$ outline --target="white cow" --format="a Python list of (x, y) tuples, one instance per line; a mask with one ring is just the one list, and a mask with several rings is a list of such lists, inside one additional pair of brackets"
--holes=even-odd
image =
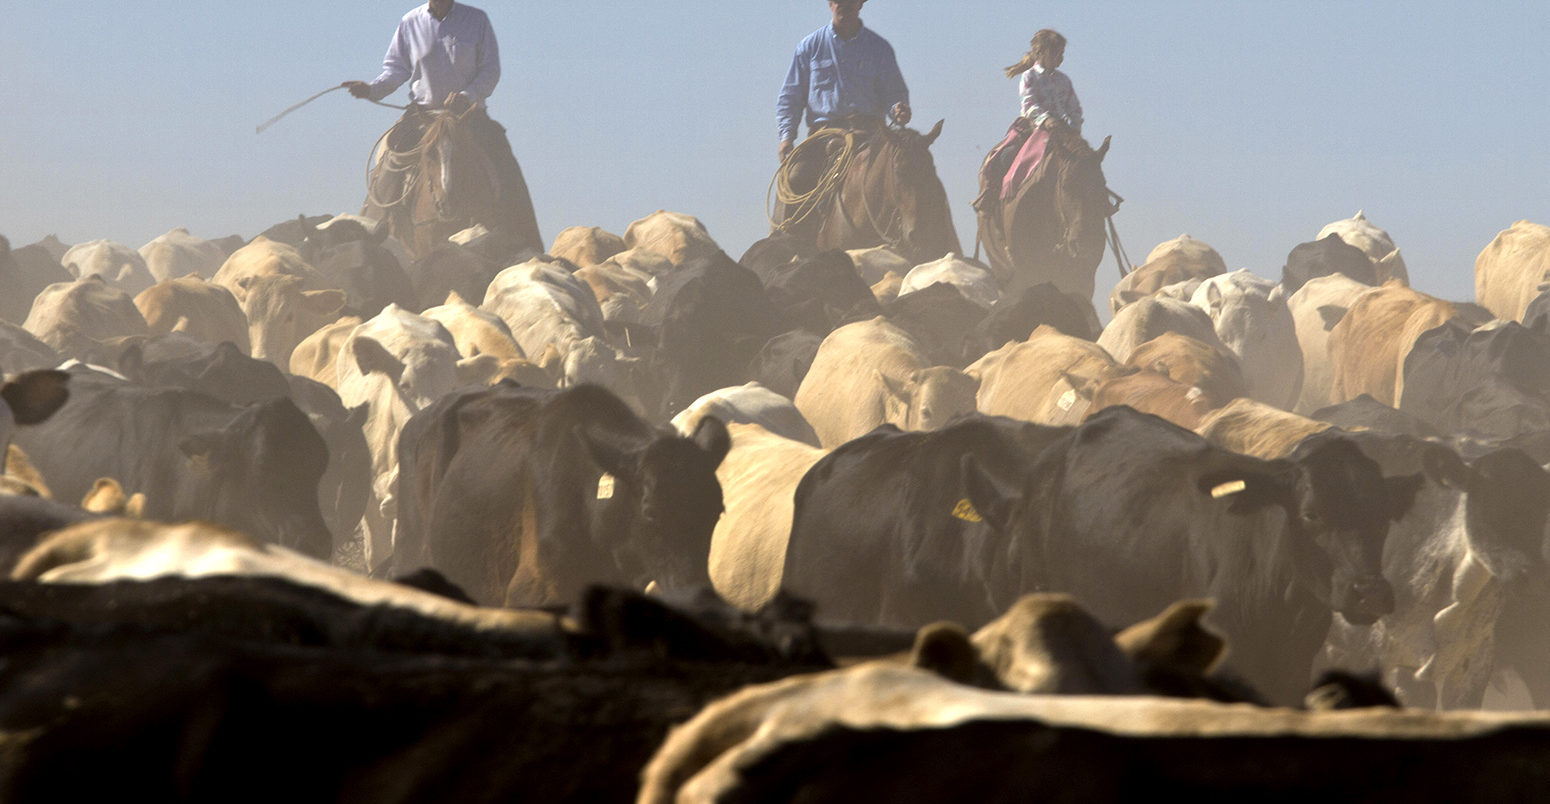
[(732, 447), (716, 471), (726, 510), (713, 532), (709, 556), (709, 574), (716, 591), (727, 601), (746, 611), (756, 611), (775, 597), (781, 583), (787, 546), (793, 519), (795, 489), (804, 475), (827, 451), (771, 433), (758, 424), (728, 423)]
[(212, 277), (228, 257), (217, 244), (192, 236), (186, 228), (179, 227), (153, 239), (138, 250), (152, 276), (158, 282), (194, 274)]
[(965, 258), (955, 253), (950, 253), (941, 259), (916, 266), (905, 275), (898, 293), (901, 297), (915, 291), (922, 290), (938, 282), (946, 283), (954, 286), (969, 300), (988, 310), (1000, 299), (1001, 290), (997, 280), (988, 267)]
[(103, 239), (75, 245), (64, 254), (62, 265), (77, 279), (97, 276), (132, 296), (153, 285), (156, 281), (140, 254), (126, 245)]
[(672, 419), (673, 426), (686, 437), (692, 436), (701, 420), (706, 416), (714, 416), (727, 424), (739, 423), (756, 424), (772, 434), (816, 447), (820, 445), (816, 433), (792, 401), (756, 382), (750, 382), (745, 385), (719, 389), (702, 396)]
[(1397, 278), (1409, 285), (1408, 271), (1399, 250), (1388, 233), (1366, 219), (1363, 211), (1359, 211), (1352, 218), (1336, 221), (1322, 228), (1315, 239), (1320, 240), (1330, 234), (1336, 234), (1346, 243), (1363, 251), (1372, 262), (1376, 272), (1378, 285), (1390, 278)]
[(260, 236), (231, 255), (211, 279), (213, 283), (224, 287), (236, 297), (248, 320), (252, 357), (272, 362), (284, 369), (288, 368), (291, 353), (302, 339), (338, 317), (346, 302), (344, 290), (326, 288), (324, 278), (291, 246)]
[(1521, 220), (1498, 234), (1477, 257), (1475, 268), (1476, 301), (1500, 319), (1521, 321), (1528, 305), (1550, 281), (1550, 227)]
[(369, 406), (364, 431), (372, 457), (373, 499), (366, 512), (367, 540), (364, 550), (368, 568), (380, 567), (392, 552), (391, 524), (396, 518), (396, 502), (392, 496), (397, 474), (397, 442), (400, 431), (411, 416), (462, 385), (483, 382), (485, 377), (462, 376), (471, 367), (484, 371), (475, 359), (462, 360), (452, 335), (439, 323), (391, 304), (379, 314), (356, 327), (344, 341), (337, 362), (339, 396), (345, 407)]
[(62, 356), (86, 360), (114, 360), (117, 355), (101, 352), (109, 341), (123, 337), (149, 334), (147, 323), (128, 293), (95, 275), (86, 279), (49, 285), (36, 298), (22, 327)]
[(1294, 412), (1306, 415), (1334, 403), (1331, 392), (1333, 377), (1328, 346), (1331, 332), (1355, 299), (1372, 288), (1343, 274), (1334, 274), (1314, 278), (1306, 283), (1288, 299), (1287, 306), (1292, 315), (1296, 336), (1303, 359), (1303, 385)]
[(1172, 298), (1147, 295), (1121, 308), (1101, 333), (1096, 342), (1117, 362), (1125, 363), (1137, 347), (1167, 332), (1183, 334), (1226, 352), (1230, 352), (1217, 335), (1209, 314), (1192, 304)]
[(649, 216), (632, 222), (627, 229), (624, 236), (625, 246), (630, 249), (641, 249), (665, 256), (675, 265), (681, 265), (693, 259), (714, 256), (720, 249), (701, 222), (695, 217), (680, 213), (659, 210)]
[(1217, 336), (1237, 358), (1252, 398), (1289, 411), (1298, 401), (1303, 380), (1303, 361), (1292, 317), (1280, 287), (1270, 280), (1256, 276), (1246, 269), (1235, 271), (1206, 279), (1196, 291), (1190, 302), (1210, 314)]

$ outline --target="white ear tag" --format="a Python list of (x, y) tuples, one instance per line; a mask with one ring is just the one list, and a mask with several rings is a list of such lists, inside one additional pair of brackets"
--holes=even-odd
[(1057, 403), (1058, 407), (1063, 411), (1068, 412), (1072, 409), (1078, 398), (1078, 393), (1075, 389), (1071, 389), (1061, 396)]
[(1237, 480), (1221, 484), (1213, 488), (1210, 495), (1215, 499), (1221, 499), (1246, 490), (1246, 481), (1242, 480)]
[(610, 474), (605, 473), (599, 479), (597, 490), (596, 498), (600, 500), (610, 499), (614, 496), (615, 478)]

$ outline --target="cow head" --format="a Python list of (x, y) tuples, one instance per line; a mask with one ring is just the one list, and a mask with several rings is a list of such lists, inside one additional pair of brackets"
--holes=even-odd
[(253, 357), (269, 361), (287, 370), (291, 353), (303, 338), (338, 317), (346, 302), (345, 292), (338, 290), (304, 290), (304, 280), (293, 275), (245, 277), (238, 283), (243, 292), (242, 304), (249, 323), (249, 331)]
[(723, 422), (707, 415), (689, 438), (662, 435), (644, 445), (624, 450), (594, 435), (580, 435), (593, 461), (607, 474), (600, 482), (598, 496), (604, 504), (594, 521), (594, 532), (612, 540), (610, 547), (618, 566), (640, 588), (653, 581), (666, 590), (709, 585), (708, 560), (711, 534), (725, 507), (715, 471), (730, 448), (730, 436)]
[(874, 379), (888, 391), (884, 401), (884, 421), (899, 424), (906, 430), (930, 430), (939, 428), (957, 415), (975, 411), (979, 380), (951, 367), (937, 366), (914, 371), (902, 379), (896, 379), (874, 369)]
[(179, 443), (191, 472), (202, 479), (212, 519), (254, 537), (325, 559), (332, 553), (332, 539), (319, 508), (318, 487), (328, 462), (327, 446), (309, 419), (287, 397), (249, 405), (223, 428), (192, 434)]
[(1385, 478), (1376, 463), (1362, 453), (1352, 441), (1330, 430), (1304, 440), (1286, 460), (1265, 462), (1256, 468), (1237, 467), (1201, 475), (1200, 490), (1229, 503), (1232, 512), (1246, 514), (1270, 505), (1282, 507), (1287, 513), (1288, 548), (1298, 580), (1317, 598), (1354, 625), (1368, 625), (1394, 609), (1393, 589), (1381, 574), (1382, 551), (1390, 522), (1408, 512), (1423, 479), (1420, 474)]
[(1463, 474), (1466, 524), (1471, 553), (1487, 567), (1493, 576), (1509, 582), (1528, 576), (1540, 561), (1550, 565), (1550, 541), (1547, 537), (1547, 521), (1550, 517), (1550, 475), (1531, 457), (1518, 449), (1508, 448), (1490, 452), (1474, 461)]

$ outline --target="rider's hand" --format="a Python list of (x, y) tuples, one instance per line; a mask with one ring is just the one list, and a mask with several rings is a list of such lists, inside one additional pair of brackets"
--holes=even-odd
[(444, 108), (449, 110), (456, 114), (462, 114), (475, 105), (470, 97), (459, 92), (453, 92), (448, 95), (443, 104)]
[(891, 108), (891, 113), (896, 123), (902, 126), (908, 124), (912, 117), (912, 111), (908, 104), (901, 102), (896, 104)]
[(1061, 122), (1053, 114), (1044, 119), (1039, 126), (1045, 130), (1052, 130)]
[(778, 156), (781, 162), (784, 162), (795, 149), (795, 144), (793, 140), (782, 140), (778, 149)]
[(344, 81), (341, 86), (347, 88), (352, 96), (358, 98), (369, 98), (370, 94), (370, 87), (366, 82), (360, 81)]

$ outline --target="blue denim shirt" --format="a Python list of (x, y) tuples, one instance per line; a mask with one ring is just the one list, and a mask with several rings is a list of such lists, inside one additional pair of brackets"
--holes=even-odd
[(908, 103), (908, 91), (897, 64), (893, 49), (884, 39), (863, 26), (855, 37), (847, 41), (835, 34), (832, 25), (826, 25), (804, 39), (798, 46), (777, 102), (777, 123), (780, 140), (795, 140), (804, 111), (810, 129), (824, 122), (854, 114), (884, 116), (895, 103)]

